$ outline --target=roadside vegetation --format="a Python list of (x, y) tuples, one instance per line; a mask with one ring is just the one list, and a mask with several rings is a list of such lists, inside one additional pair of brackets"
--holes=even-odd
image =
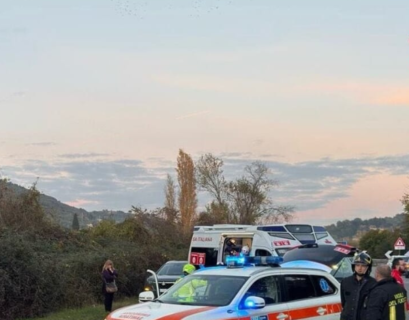
[(169, 259), (186, 259), (188, 240), (178, 234), (178, 225), (173, 225), (156, 215), (140, 210), (135, 209), (132, 217), (119, 224), (109, 221), (103, 221), (97, 226), (88, 230), (66, 230), (55, 224), (44, 215), (38, 200), (39, 194), (34, 185), (27, 193), (12, 196), (3, 181), (0, 185), (0, 319), (5, 320), (43, 316), (67, 308), (82, 308), (89, 305), (96, 305), (103, 302), (101, 274), (101, 270), (105, 260), (112, 259), (119, 273), (118, 285), (119, 291), (116, 295), (116, 299), (127, 297), (135, 297), (142, 291), (147, 268), (155, 269)]
[[(177, 180), (168, 175), (164, 188), (165, 198), (164, 207), (152, 211), (133, 206), (129, 211), (130, 216), (121, 223), (104, 219), (92, 228), (79, 230), (78, 216), (73, 215), (72, 229), (63, 228), (46, 215), (39, 201), (40, 194), (35, 184), (27, 192), (15, 193), (9, 188), (6, 180), (0, 180), (0, 319), (5, 320), (44, 317), (49, 320), (80, 319), (103, 319), (101, 268), (107, 259), (112, 259), (119, 274), (118, 283), (119, 290), (115, 297), (114, 307), (118, 308), (117, 302), (128, 303), (126, 298), (135, 299), (143, 289), (147, 269), (156, 269), (168, 260), (186, 260), (193, 226), (220, 223), (254, 224), (259, 223), (280, 223), (291, 220), (293, 208), (289, 206), (278, 206), (271, 199), (271, 191), (278, 183), (271, 178), (269, 170), (264, 164), (257, 162), (245, 167), (242, 175), (234, 180), (227, 180), (223, 173), (223, 161), (207, 153), (195, 163), (183, 150), (179, 150), (176, 170)], [(399, 233), (409, 244), (409, 195), (404, 195), (402, 202), (406, 215), (402, 228), (392, 231), (370, 232), (361, 239), (364, 246), (375, 258), (383, 258), (384, 250), (393, 246), (394, 237)], [(197, 209), (197, 193), (199, 188), (213, 198), (201, 213)], [(378, 249), (383, 244), (386, 248)]]

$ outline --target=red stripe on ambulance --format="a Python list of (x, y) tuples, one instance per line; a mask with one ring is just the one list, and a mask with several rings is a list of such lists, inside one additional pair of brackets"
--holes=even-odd
[(215, 308), (213, 307), (203, 307), (196, 309), (183, 311), (157, 318), (156, 320), (180, 320), (184, 318), (185, 317), (195, 314), (213, 309)]

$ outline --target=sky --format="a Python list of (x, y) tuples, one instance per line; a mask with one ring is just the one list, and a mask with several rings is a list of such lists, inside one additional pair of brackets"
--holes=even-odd
[[(163, 206), (166, 174), (176, 179), (175, 169), (178, 152), (181, 148), (195, 160), (208, 152), (224, 161), (226, 178), (235, 179), (242, 175), (245, 166), (260, 160), (269, 167), (278, 186), (272, 190), (271, 197), (277, 205), (295, 206), (294, 222), (326, 225), (347, 219), (393, 216), (403, 211), (400, 200), (409, 190), (409, 76), (409, 2), (405, 0), (383, 1), (375, 0), (345, 1), (311, 0), (86, 0), (2, 0), (0, 6), (0, 176), (27, 188), (36, 182), (40, 191), (67, 204), (88, 210), (130, 210), (133, 205), (149, 209)], [(209, 199), (205, 192), (199, 191), (199, 208), (203, 208)]]

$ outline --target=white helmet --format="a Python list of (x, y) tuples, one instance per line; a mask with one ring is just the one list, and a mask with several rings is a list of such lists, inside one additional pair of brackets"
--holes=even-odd
[(250, 249), (250, 248), (246, 245), (242, 247), (241, 252), (243, 255), (249, 255)]

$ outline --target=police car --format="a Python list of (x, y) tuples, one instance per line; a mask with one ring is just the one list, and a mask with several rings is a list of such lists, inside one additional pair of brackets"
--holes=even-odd
[[(279, 257), (254, 257), (250, 258), (234, 257), (227, 261), (228, 266), (207, 268), (202, 270), (198, 270), (175, 284), (165, 293), (153, 301), (130, 306), (116, 310), (107, 316), (105, 320), (124, 320), (128, 319), (141, 320), (219, 320), (238, 319), (243, 320), (294, 319), (311, 319), (332, 320), (339, 319), (341, 310), (339, 282), (329, 273), (323, 270), (303, 268), (285, 268), (277, 266)], [(260, 261), (270, 265), (256, 266)]]

